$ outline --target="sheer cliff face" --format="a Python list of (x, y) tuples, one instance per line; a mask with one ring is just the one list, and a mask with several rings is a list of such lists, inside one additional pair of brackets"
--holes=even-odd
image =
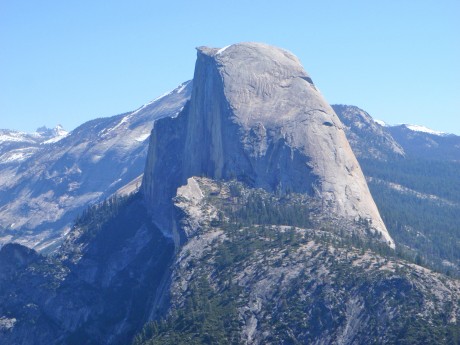
[(381, 232), (384, 240), (393, 246), (393, 242), (387, 231), (371, 196), (359, 165), (347, 141), (340, 121), (332, 109), (325, 101), (296, 57), (285, 50), (258, 43), (242, 43), (219, 49), (199, 47), (191, 100), (177, 118), (158, 121), (152, 133), (145, 175), (142, 188), (146, 199), (158, 224), (166, 234), (171, 234), (172, 205), (170, 201), (179, 186), (184, 185), (189, 176), (205, 176), (218, 179), (236, 178), (252, 186), (279, 193), (295, 192), (321, 197), (328, 211), (349, 219), (370, 219), (372, 228)]

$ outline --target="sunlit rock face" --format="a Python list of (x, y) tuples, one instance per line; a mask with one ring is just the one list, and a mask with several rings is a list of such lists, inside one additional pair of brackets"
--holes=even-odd
[(217, 179), (237, 179), (251, 186), (282, 194), (292, 192), (307, 194), (321, 198), (327, 211), (348, 219), (363, 219), (370, 223), (372, 230), (382, 233), (382, 240), (394, 246), (372, 198), (361, 170), (344, 133), (342, 124), (294, 55), (282, 49), (258, 43), (240, 43), (221, 49), (199, 47), (198, 52), (191, 98), (177, 118), (165, 118), (156, 123), (152, 133), (142, 189), (156, 222), (166, 235), (173, 236), (173, 207), (171, 201), (179, 186), (186, 184), (187, 178), (194, 176), (205, 176)]

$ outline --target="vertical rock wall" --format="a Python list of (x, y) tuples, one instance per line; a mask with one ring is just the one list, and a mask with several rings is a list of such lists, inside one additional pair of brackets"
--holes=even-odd
[(394, 246), (372, 198), (361, 170), (346, 138), (340, 121), (332, 109), (323, 98), (295, 56), (285, 50), (258, 43), (241, 43), (220, 50), (206, 47), (199, 47), (191, 99), (177, 118), (160, 120), (156, 123), (151, 139), (147, 165), (142, 188), (153, 217), (165, 234), (172, 235), (173, 209), (171, 200), (175, 195), (178, 187), (185, 184), (189, 176), (205, 176), (217, 179), (236, 178), (252, 186), (279, 193), (293, 192), (310, 194), (322, 198), (331, 212), (350, 219), (367, 219), (373, 229), (382, 233), (384, 242)]

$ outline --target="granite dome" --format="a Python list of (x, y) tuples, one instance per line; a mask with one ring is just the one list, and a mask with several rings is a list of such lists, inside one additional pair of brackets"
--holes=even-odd
[(239, 43), (221, 49), (205, 47), (197, 47), (197, 57), (191, 99), (177, 118), (160, 120), (153, 129), (143, 185), (143, 191), (159, 225), (167, 234), (171, 225), (171, 200), (179, 186), (186, 184), (187, 178), (194, 176), (205, 176), (218, 179), (237, 179), (251, 186), (279, 193), (297, 192), (307, 194), (321, 198), (327, 210), (345, 219), (366, 220), (370, 224), (372, 231), (380, 232), (384, 241), (393, 247), (394, 243), (385, 227), (370, 193), (363, 174), (346, 138), (342, 125), (336, 114), (317, 89), (297, 58), (286, 50), (260, 43)]

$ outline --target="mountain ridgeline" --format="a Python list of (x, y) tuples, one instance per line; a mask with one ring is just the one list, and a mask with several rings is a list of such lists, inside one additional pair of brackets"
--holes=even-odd
[[(130, 131), (153, 113), (151, 139), (143, 141), (145, 165), (140, 189), (137, 193), (138, 171), (125, 167), (123, 174), (135, 180), (103, 201), (85, 208), (54, 255), (44, 256), (18, 244), (5, 244), (0, 251), (0, 343), (5, 344), (359, 344), (458, 344), (460, 340), (460, 282), (455, 277), (459, 269), (458, 246), (459, 230), (455, 223), (458, 198), (447, 191), (460, 187), (458, 178), (434, 191), (428, 183), (418, 181), (424, 174), (411, 174), (411, 161), (428, 168), (430, 162), (406, 149), (405, 141), (396, 141), (388, 129), (377, 124), (369, 115), (357, 107), (328, 105), (296, 57), (285, 50), (259, 43), (240, 43), (221, 49), (199, 47), (194, 79), (163, 98), (129, 114), (108, 121), (115, 140), (122, 137), (121, 128)], [(457, 162), (445, 160), (446, 174), (455, 172)], [(419, 221), (415, 216), (422, 210), (432, 219)], [(438, 238), (449, 239), (449, 253)], [(442, 207), (444, 220), (434, 217)], [(98, 138), (101, 147), (105, 147), (105, 138)], [(95, 133), (106, 132), (100, 126)]]

